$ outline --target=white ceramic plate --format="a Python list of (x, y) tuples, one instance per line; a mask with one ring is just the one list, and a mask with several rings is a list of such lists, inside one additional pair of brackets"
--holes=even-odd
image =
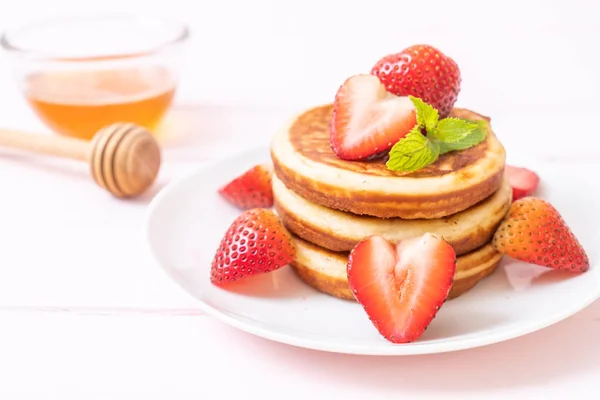
[(593, 267), (586, 273), (576, 275), (525, 264), (506, 258), (494, 274), (481, 282), (471, 291), (456, 299), (446, 302), (421, 339), (410, 344), (391, 344), (378, 334), (359, 304), (334, 298), (318, 292), (302, 283), (288, 266), (273, 273), (249, 279), (246, 283), (238, 286), (235, 292), (215, 287), (209, 281), (210, 264), (223, 234), (240, 212), (218, 197), (217, 188), (257, 163), (269, 161), (268, 149), (262, 148), (204, 166), (189, 176), (168, 186), (151, 202), (147, 223), (147, 236), (151, 250), (160, 265), (181, 287), (198, 300), (199, 307), (207, 313), (234, 327), (262, 337), (292, 345), (332, 352), (379, 355), (402, 355), (446, 352), (491, 344), (536, 331), (562, 320), (584, 308), (600, 297), (599, 235), (600, 231), (600, 190), (594, 171), (574, 165), (544, 164), (527, 164), (540, 173), (543, 186), (540, 194), (557, 207), (588, 252)]

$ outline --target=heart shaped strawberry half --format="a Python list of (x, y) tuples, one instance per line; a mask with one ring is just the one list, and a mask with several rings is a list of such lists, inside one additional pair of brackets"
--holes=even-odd
[(430, 324), (447, 298), (451, 288), (456, 268), (456, 255), (454, 250), (445, 240), (430, 233), (403, 241), (395, 245), (380, 236), (373, 236), (359, 243), (351, 252), (347, 266), (349, 285), (356, 299), (362, 306), (373, 324), (382, 336), (392, 343), (406, 343), (414, 341), (419, 338)]
[(412, 102), (408, 97), (397, 96), (387, 91), (385, 87), (376, 76), (363, 74), (353, 76), (346, 80), (336, 94), (330, 129), (330, 141), (332, 149), (338, 158), (349, 160), (365, 160), (377, 155), (383, 154), (402, 138), (406, 136), (416, 124), (416, 111)]

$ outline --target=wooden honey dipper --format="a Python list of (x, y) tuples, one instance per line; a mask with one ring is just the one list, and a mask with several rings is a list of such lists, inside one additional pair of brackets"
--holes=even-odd
[(36, 135), (6, 130), (0, 130), (0, 146), (14, 148), (83, 161), (89, 163), (91, 174), (97, 184), (118, 198), (134, 197), (142, 193), (153, 184), (160, 168), (161, 160), (160, 147), (151, 133), (145, 128), (129, 123), (115, 123), (101, 129), (96, 133), (91, 142), (62, 136)]

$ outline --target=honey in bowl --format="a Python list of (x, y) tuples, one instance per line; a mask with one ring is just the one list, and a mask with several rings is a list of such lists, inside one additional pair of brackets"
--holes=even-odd
[(120, 122), (137, 124), (156, 134), (163, 129), (156, 129), (173, 100), (181, 62), (182, 51), (189, 36), (189, 30), (184, 23), (164, 18), (133, 14), (98, 14), (92, 13), (52, 18), (31, 22), (4, 32), (0, 37), (0, 46), (11, 56), (13, 75), (27, 102), (39, 119), (53, 131), (63, 135), (89, 140), (103, 127)]
[(158, 67), (135, 68), (81, 71), (45, 71), (32, 74), (24, 78), (24, 93), (33, 110), (45, 124), (58, 134), (90, 140), (100, 128), (116, 122), (131, 122), (145, 127), (152, 131), (161, 120), (171, 103), (175, 92), (175, 84), (166, 68)]

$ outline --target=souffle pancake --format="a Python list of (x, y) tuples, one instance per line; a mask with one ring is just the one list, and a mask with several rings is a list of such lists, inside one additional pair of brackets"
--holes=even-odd
[[(361, 215), (367, 215), (381, 218), (424, 219), (440, 218), (461, 212), (487, 198), (501, 187), (505, 163), (505, 149), (492, 130), (490, 123), (486, 124), (487, 134), (485, 140), (473, 147), (440, 155), (434, 163), (414, 172), (393, 171), (386, 167), (386, 158), (360, 161), (347, 161), (336, 156), (330, 143), (330, 126), (332, 119), (333, 105), (329, 104), (309, 109), (291, 118), (274, 136), (271, 143), (271, 158), (276, 176), (287, 188), (311, 202), (326, 207)], [(454, 108), (449, 116), (475, 122), (480, 121), (489, 122), (489, 118), (467, 109)]]
[(311, 202), (289, 190), (277, 177), (272, 177), (274, 207), (286, 228), (299, 237), (314, 244), (333, 251), (349, 251), (361, 241), (373, 235), (379, 235), (394, 243), (430, 232), (443, 237), (454, 249), (457, 255), (462, 255), (480, 247), (490, 241), (494, 233), (509, 209), (512, 199), (512, 190), (508, 181), (504, 180), (498, 190), (492, 195), (468, 209), (452, 215), (436, 219), (413, 219), (409, 220), (397, 218), (382, 219), (374, 217), (357, 215), (325, 207)]

